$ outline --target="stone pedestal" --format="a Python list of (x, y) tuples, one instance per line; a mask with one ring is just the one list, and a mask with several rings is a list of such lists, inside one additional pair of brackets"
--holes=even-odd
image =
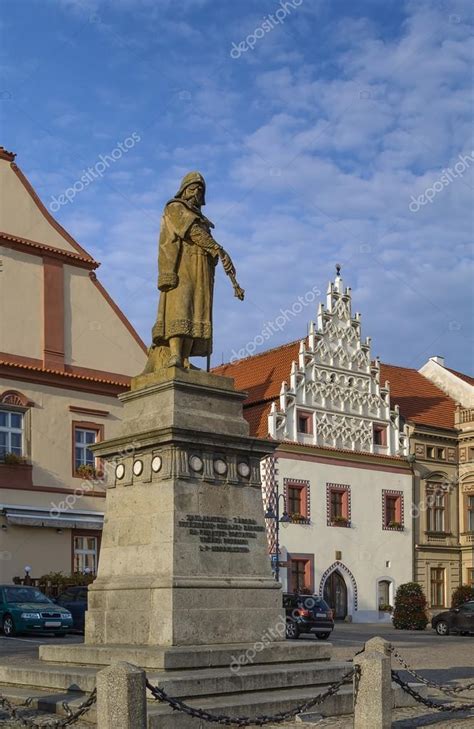
[[(93, 447), (110, 474), (98, 576), (89, 588), (85, 645), (41, 645), (39, 660), (29, 667), (0, 664), (0, 681), (52, 690), (91, 691), (100, 667), (124, 661), (145, 669), (149, 680), (196, 706), (232, 715), (272, 713), (300, 705), (347, 671), (347, 665), (330, 663), (332, 645), (313, 640), (286, 641), (281, 586), (272, 578), (266, 538), (260, 480), (260, 459), (274, 451), (275, 442), (250, 437), (242, 412), (243, 394), (236, 391), (232, 380), (202, 371), (165, 370), (161, 374), (151, 373), (135, 378), (131, 391), (121, 397), (124, 405), (121, 436)], [(148, 704), (148, 728), (192, 729), (196, 721), (161, 704)]]
[(121, 396), (123, 407), (122, 436), (96, 445), (94, 453), (105, 461), (109, 477), (103, 538), (97, 578), (89, 589), (89, 604), (86, 619), (86, 645), (127, 644), (169, 646), (256, 642), (283, 617), (280, 585), (273, 581), (268, 554), (260, 486), (260, 459), (274, 450), (273, 442), (248, 437), (248, 425), (242, 414), (243, 395), (234, 389), (232, 380), (196, 370), (167, 369), (160, 375), (146, 375), (134, 379), (141, 387)]

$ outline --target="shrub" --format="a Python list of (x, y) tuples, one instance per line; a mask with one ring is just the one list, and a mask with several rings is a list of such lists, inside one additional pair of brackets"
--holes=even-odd
[(424, 630), (428, 623), (428, 618), (426, 610), (427, 604), (425, 596), (420, 585), (414, 582), (411, 582), (400, 585), (396, 594), (394, 611), (393, 616), (393, 625), (396, 629), (419, 630)]
[(466, 602), (470, 600), (474, 600), (474, 587), (467, 585), (462, 585), (455, 589), (452, 596), (452, 602), (451, 607), (454, 608), (459, 607)]

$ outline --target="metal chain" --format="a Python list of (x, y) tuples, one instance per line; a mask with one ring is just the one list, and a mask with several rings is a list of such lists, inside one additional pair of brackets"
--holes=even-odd
[(89, 710), (96, 701), (96, 690), (95, 688), (84, 702), (82, 702), (74, 713), (66, 701), (62, 702), (62, 706), (67, 716), (63, 719), (51, 719), (38, 725), (33, 718), (28, 718), (23, 716), (19, 713), (21, 709), (30, 707), (34, 699), (30, 696), (24, 703), (17, 706), (13, 706), (8, 699), (0, 695), (0, 705), (7, 713), (11, 719), (18, 721), (21, 725), (30, 729), (43, 729), (44, 726), (48, 729), (60, 729), (74, 723)]
[(468, 691), (474, 690), (474, 682), (465, 686), (457, 686), (453, 687), (448, 685), (439, 685), (427, 679), (420, 675), (412, 669), (410, 667), (402, 657), (395, 649), (393, 645), (390, 646), (391, 653), (411, 676), (427, 686), (438, 690), (446, 694), (454, 695)]
[(159, 701), (166, 703), (174, 710), (180, 711), (192, 717), (219, 724), (226, 726), (236, 726), (245, 727), (251, 725), (261, 726), (271, 723), (280, 723), (315, 706), (322, 704), (326, 699), (338, 692), (342, 685), (352, 679), (357, 669), (351, 668), (341, 679), (334, 683), (324, 692), (292, 709), (269, 716), (265, 715), (260, 715), (254, 718), (248, 717), (232, 717), (222, 714), (212, 714), (204, 710), (192, 707), (185, 703), (179, 699), (171, 697), (162, 689), (157, 686), (153, 686), (147, 679), (146, 685), (154, 698)]
[(411, 696), (418, 702), (423, 704), (429, 708), (445, 712), (452, 712), (450, 713), (474, 711), (474, 703), (470, 704), (451, 704), (453, 705), (442, 704), (422, 696), (409, 684), (404, 681), (401, 678), (398, 671), (392, 670), (392, 680), (396, 683), (407, 693)]

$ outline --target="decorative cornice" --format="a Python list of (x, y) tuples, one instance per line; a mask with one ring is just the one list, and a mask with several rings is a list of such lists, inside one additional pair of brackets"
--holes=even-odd
[(96, 262), (92, 258), (83, 256), (77, 253), (70, 252), (28, 239), (12, 235), (8, 233), (0, 231), (0, 244), (19, 250), (25, 251), (33, 255), (37, 255), (42, 257), (46, 256), (58, 259), (71, 265), (75, 265), (89, 269), (95, 269), (99, 267), (100, 263)]
[(78, 406), (70, 405), (69, 407), (69, 411), (75, 413), (91, 415), (97, 417), (106, 417), (110, 415), (110, 411), (96, 409)]
[(410, 470), (410, 465), (404, 457), (379, 454), (374, 454), (363, 451), (359, 451), (347, 449), (340, 449), (333, 447), (298, 443), (294, 441), (285, 440), (280, 442), (277, 449), (279, 455), (286, 452), (290, 453), (301, 452), (312, 452), (315, 456), (319, 455), (326, 458), (331, 458), (333, 454), (337, 454), (337, 457), (348, 461), (355, 460), (359, 462), (374, 462), (382, 464), (386, 462), (392, 466), (396, 466), (404, 470)]
[(3, 146), (0, 146), (0, 159), (3, 159), (10, 162), (13, 162), (17, 154), (6, 150)]
[(130, 377), (116, 374), (78, 368), (67, 365), (65, 372), (43, 367), (41, 360), (36, 360), (3, 353), (0, 353), (0, 375), (11, 379), (59, 387), (74, 390), (78, 390), (110, 396), (115, 396), (129, 390)]

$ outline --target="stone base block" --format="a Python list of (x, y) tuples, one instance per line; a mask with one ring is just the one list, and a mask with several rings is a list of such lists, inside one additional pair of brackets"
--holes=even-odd
[(283, 641), (276, 641), (263, 646), (261, 650), (257, 650), (255, 644), (243, 643), (228, 644), (221, 646), (212, 645), (204, 646), (171, 646), (109, 645), (44, 645), (39, 648), (40, 659), (46, 664), (50, 662), (76, 665), (106, 666), (112, 663), (125, 660), (146, 669), (160, 669), (164, 670), (193, 669), (216, 667), (229, 667), (236, 663), (258, 665), (312, 661), (328, 661), (332, 654), (332, 644), (326, 642), (322, 643), (311, 640), (300, 640), (295, 642)]

